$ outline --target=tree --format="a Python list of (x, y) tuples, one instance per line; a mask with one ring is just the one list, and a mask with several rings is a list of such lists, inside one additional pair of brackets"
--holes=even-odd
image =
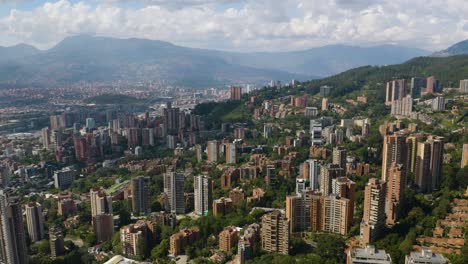
[(169, 244), (169, 240), (167, 239), (163, 239), (159, 245), (153, 248), (151, 252), (151, 256), (153, 260), (164, 258), (168, 255)]
[(317, 245), (313, 252), (322, 258), (340, 263), (344, 261), (344, 253), (345, 243), (342, 237), (337, 235), (327, 234), (320, 234), (317, 238)]

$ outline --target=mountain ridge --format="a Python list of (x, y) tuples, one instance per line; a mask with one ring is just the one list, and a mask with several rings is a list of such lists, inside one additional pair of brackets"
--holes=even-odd
[(199, 86), (247, 82), (263, 84), (271, 80), (288, 80), (295, 79), (302, 80), (313, 79), (337, 73), (357, 66), (391, 64), (402, 62), (426, 51), (390, 45), (378, 46), (369, 48), (341, 45), (334, 45), (311, 49), (289, 52), (264, 52), (244, 53), (183, 47), (164, 41), (136, 38), (122, 39), (84, 35), (78, 35), (65, 38), (48, 50), (29, 49), (24, 55), (18, 54), (6, 60), (0, 60), (0, 82), (12, 81), (70, 83), (81, 81), (109, 81), (118, 80), (141, 81), (159, 79), (187, 85)]

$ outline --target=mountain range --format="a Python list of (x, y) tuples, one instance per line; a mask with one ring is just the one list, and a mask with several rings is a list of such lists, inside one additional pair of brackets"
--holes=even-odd
[(32, 46), (22, 44), (11, 47), (0, 47), (0, 83), (29, 83), (54, 84), (75, 83), (81, 81), (88, 81), (92, 82), (121, 80), (138, 81), (163, 80), (172, 83), (198, 87), (230, 83), (254, 83), (263, 84), (271, 80), (307, 80), (328, 76), (363, 65), (383, 65), (400, 63), (412, 58), (429, 54), (426, 50), (389, 45), (370, 47), (358, 47), (342, 45), (333, 45), (293, 52), (267, 52), (250, 53), (230, 52), (182, 47), (163, 41), (140, 39), (121, 39), (83, 35), (66, 38), (50, 49), (41, 51)]

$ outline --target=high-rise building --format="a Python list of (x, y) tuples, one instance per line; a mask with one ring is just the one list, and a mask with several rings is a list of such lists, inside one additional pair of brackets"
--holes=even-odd
[(412, 113), (413, 105), (413, 98), (410, 96), (412, 95), (408, 95), (404, 97), (395, 101), (391, 102), (391, 114), (392, 116), (401, 117), (410, 117)]
[(399, 205), (403, 191), (406, 186), (406, 179), (402, 173), (403, 165), (399, 164), (392, 163), (388, 175), (387, 189), (386, 196), (387, 194), (386, 201), (386, 211), (385, 209), (387, 219), (386, 221), (387, 225), (393, 226), (397, 221), (399, 216), (398, 213)]
[(413, 98), (417, 98), (421, 97), (421, 93), (423, 89), (426, 85), (426, 79), (415, 77), (411, 79), (411, 94)]
[(153, 128), (143, 128), (142, 131), (142, 146), (146, 147), (147, 146), (154, 146), (155, 142), (154, 141), (154, 132)]
[(5, 165), (1, 163), (0, 164), (0, 188), (5, 188), (9, 187), (10, 183), (11, 173), (10, 174), (10, 169)]
[(322, 145), (322, 121), (317, 119), (313, 120), (310, 120), (310, 130), (311, 136), (312, 146), (318, 146)]
[(211, 140), (213, 141), (208, 141), (207, 146), (207, 154), (208, 162), (216, 163), (219, 161), (220, 153), (220, 145), (219, 141), (215, 140)]
[(177, 133), (177, 132), (179, 128), (179, 108), (174, 108), (173, 109), (171, 105), (168, 105), (164, 110), (164, 129), (165, 129), (167, 133), (171, 134), (172, 133)]
[(108, 241), (112, 239), (114, 228), (113, 215), (108, 213), (102, 213), (96, 215), (92, 217), (92, 224), (95, 236), (96, 236), (96, 240), (100, 242)]
[(386, 87), (386, 100), (385, 104), (387, 105), (391, 105), (391, 103), (397, 100), (401, 99), (407, 95), (406, 82), (403, 78), (399, 80), (394, 80), (390, 82), (387, 82)]
[(334, 147), (333, 150), (332, 164), (336, 164), (340, 166), (339, 167), (343, 169), (343, 173), (346, 174), (346, 162), (347, 152), (345, 148), (343, 147)]
[(311, 189), (315, 190), (319, 190), (319, 169), (320, 167), (318, 163), (318, 160), (314, 159), (305, 160), (307, 161), (305, 162), (308, 163), (308, 178), (310, 185)]
[(20, 199), (14, 191), (10, 189), (1, 189), (0, 192), (0, 263), (15, 264), (23, 264), (28, 263), (28, 249), (26, 243), (26, 233), (24, 229), (21, 204)]
[(416, 166), (417, 152), (417, 148), (418, 144), (422, 139), (422, 135), (414, 135), (407, 137), (406, 143), (407, 151), (407, 172), (415, 173)]
[(306, 180), (302, 179), (296, 179), (296, 195), (302, 195), (306, 188)]
[(349, 215), (352, 211), (350, 200), (346, 198), (340, 197), (334, 194), (330, 194), (322, 197), (321, 214), (321, 225), (322, 231), (326, 232), (339, 234), (343, 235), (347, 234), (352, 223), (352, 222), (349, 220), (353, 218)]
[(216, 216), (220, 215), (224, 215), (228, 214), (231, 210), (233, 205), (233, 201), (229, 198), (222, 197), (219, 199), (217, 199), (213, 201), (213, 215)]
[(261, 241), (263, 250), (264, 250), (270, 253), (278, 253), (288, 255), (289, 253), (289, 243), (290, 235), (289, 220), (286, 219), (285, 215), (278, 211), (273, 211), (262, 216)]
[(51, 143), (50, 140), (50, 131), (48, 127), (41, 129), (42, 139), (42, 141), (44, 149), (49, 149)]
[(442, 178), (443, 150), (444, 144), (441, 137), (432, 137), (424, 142), (419, 142), (418, 145), (416, 163), (416, 178), (415, 182), (421, 192), (429, 192), (439, 189)]
[(242, 87), (238, 86), (231, 86), (230, 91), (230, 99), (233, 100), (241, 100), (242, 91)]
[(51, 257), (54, 258), (59, 256), (65, 253), (65, 251), (63, 233), (61, 229), (57, 227), (53, 227), (49, 229), (49, 239), (50, 245)]
[(194, 176), (194, 187), (195, 213), (198, 215), (207, 215), (212, 205), (212, 183), (211, 178), (202, 175)]
[(25, 210), (26, 208), (26, 219), (28, 232), (31, 242), (35, 242), (44, 239), (45, 235), (44, 228), (44, 220), (42, 212), (42, 207), (39, 203), (33, 202), (31, 202), (26, 205)]
[(164, 192), (166, 196), (166, 201), (165, 208), (166, 206), (166, 211), (177, 214), (184, 214), (185, 212), (184, 184), (185, 179), (184, 174), (175, 172), (168, 172), (164, 174)]
[(76, 172), (76, 170), (67, 167), (59, 171), (55, 171), (54, 176), (53, 174), (55, 188), (60, 189), (65, 189), (70, 187), (73, 183), (75, 178)]
[(91, 211), (93, 228), (96, 236), (97, 241), (107, 241), (111, 239), (114, 229), (112, 203), (112, 196), (106, 194), (105, 190), (103, 188), (95, 187), (90, 190)]
[(222, 251), (228, 252), (238, 243), (239, 233), (236, 228), (237, 227), (231, 226), (224, 228), (224, 230), (220, 232), (219, 237), (219, 249)]
[(327, 166), (322, 166), (320, 172), (320, 190), (323, 195), (327, 195), (331, 193), (332, 191), (332, 180), (336, 178), (340, 177), (344, 175), (343, 170), (340, 166), (341, 165), (333, 164), (327, 164)]
[(263, 134), (264, 138), (266, 138), (267, 139), (272, 137), (273, 135), (273, 125), (271, 124), (264, 124)]
[(460, 93), (468, 93), (468, 80), (460, 80)]
[(125, 226), (120, 229), (120, 240), (123, 246), (122, 249), (123, 254), (130, 256), (134, 256), (143, 255), (144, 248), (141, 247), (141, 245), (144, 245), (144, 240), (146, 239), (148, 228), (145, 222), (140, 222), (126, 226)]
[(339, 177), (332, 180), (332, 193), (341, 197), (349, 199), (350, 202), (349, 207), (350, 211), (348, 215), (350, 217), (349, 221), (352, 222), (354, 214), (354, 210), (356, 187), (356, 183), (346, 177)]
[(360, 230), (362, 242), (365, 244), (371, 243), (377, 240), (385, 227), (386, 216), (385, 215), (385, 204), (386, 192), (387, 188), (386, 183), (381, 180), (375, 178), (371, 178), (367, 184), (365, 188), (364, 201), (364, 213), (363, 218), (361, 222), (361, 230)]
[(229, 164), (233, 164), (237, 163), (237, 148), (236, 144), (232, 143), (227, 143), (229, 144), (225, 144), (226, 150), (226, 163)]
[(192, 227), (192, 228), (180, 230), (178, 233), (174, 234), (170, 237), (170, 243), (169, 254), (175, 257), (179, 255), (183, 252), (185, 247), (192, 244), (196, 241), (200, 239), (200, 231), (198, 227)]
[(440, 96), (438, 96), (434, 98), (433, 97), (431, 107), (433, 111), (444, 111), (445, 109), (445, 101), (444, 97)]
[(393, 134), (391, 135), (386, 135), (384, 138), (382, 160), (382, 180), (386, 182), (388, 181), (388, 174), (392, 163), (401, 164), (403, 165), (402, 172), (406, 178), (407, 156), (406, 136), (399, 134)]
[(151, 212), (150, 201), (150, 195), (149, 193), (150, 177), (139, 176), (132, 178), (131, 182), (132, 200), (132, 208), (133, 214), (138, 215), (146, 214)]
[(86, 118), (86, 129), (91, 130), (95, 128), (96, 128), (96, 124), (94, 119), (92, 118)]
[(301, 195), (292, 195), (290, 196), (286, 196), (286, 217), (290, 222), (290, 231), (291, 233), (295, 233), (303, 231), (305, 231), (304, 228), (307, 224), (304, 220), (305, 212), (305, 205)]
[(461, 163), (460, 167), (463, 168), (466, 166), (468, 166), (468, 143), (464, 143), (463, 145), (462, 154)]
[(435, 77), (433, 76), (431, 76), (427, 78), (426, 83), (426, 87), (424, 91), (425, 94), (432, 94), (436, 92), (438, 92), (440, 84), (439, 80), (435, 79)]
[(327, 111), (328, 109), (328, 98), (322, 98), (322, 102), (321, 109), (323, 111)]

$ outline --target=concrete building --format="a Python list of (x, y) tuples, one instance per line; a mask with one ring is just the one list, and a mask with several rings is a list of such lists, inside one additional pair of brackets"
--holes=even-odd
[(12, 189), (0, 189), (0, 241), (3, 241), (0, 244), (0, 263), (15, 264), (24, 264), (28, 263), (28, 249), (26, 243), (26, 233), (24, 229), (22, 211), (20, 199)]
[(327, 195), (331, 193), (332, 191), (332, 180), (336, 178), (340, 177), (344, 175), (343, 170), (340, 166), (341, 165), (333, 164), (327, 164), (327, 166), (323, 167), (322, 165), (320, 172), (320, 191), (323, 195)]
[(219, 161), (220, 153), (220, 145), (219, 141), (215, 140), (211, 140), (213, 141), (208, 141), (207, 146), (207, 154), (208, 162), (216, 163)]
[(143, 215), (151, 212), (150, 201), (149, 187), (150, 183), (150, 178), (142, 176), (137, 176), (131, 179), (132, 201), (132, 211), (134, 215)]
[(211, 178), (201, 175), (197, 175), (199, 176), (194, 176), (194, 207), (196, 215), (207, 215), (212, 205), (212, 183)]
[(264, 124), (263, 134), (264, 138), (268, 139), (269, 137), (270, 139), (273, 135), (273, 128), (272, 124)]
[(460, 80), (460, 93), (468, 93), (468, 80)]
[(350, 206), (350, 200), (346, 198), (340, 197), (334, 194), (332, 194), (322, 197), (321, 206), (322, 211), (321, 216), (321, 225), (322, 231), (330, 233), (345, 235), (349, 232), (349, 228), (351, 227), (350, 216), (350, 212), (353, 210)]
[(140, 247), (146, 237), (147, 229), (147, 225), (140, 222), (136, 223), (125, 226), (120, 229), (120, 240), (122, 244), (122, 253), (128, 256), (135, 256), (142, 255), (145, 254), (141, 251), (145, 250)]
[(385, 135), (384, 140), (383, 146), (382, 161), (382, 180), (386, 182), (388, 181), (388, 174), (392, 163), (402, 164), (402, 173), (406, 178), (407, 156), (407, 152), (408, 152), (406, 144), (406, 136), (401, 134), (393, 134), (391, 135)]
[(169, 253), (170, 255), (175, 257), (183, 253), (186, 246), (191, 244), (200, 239), (200, 231), (198, 227), (192, 227), (192, 228), (180, 230), (178, 233), (174, 234), (170, 237), (170, 244)]
[(225, 144), (226, 149), (225, 153), (226, 157), (226, 163), (229, 164), (236, 164), (237, 162), (237, 148), (236, 144), (232, 143), (227, 143), (229, 144)]
[(449, 263), (447, 259), (444, 258), (442, 254), (437, 254), (426, 248), (423, 248), (421, 252), (412, 252), (408, 255), (405, 258), (405, 264), (447, 264)]
[(75, 177), (77, 173), (76, 170), (67, 167), (63, 169), (55, 172), (53, 176), (55, 188), (60, 189), (64, 189), (68, 188), (73, 184)]
[(213, 201), (213, 215), (216, 216), (220, 215), (224, 215), (228, 214), (231, 210), (233, 205), (233, 201), (229, 198), (222, 197), (219, 199), (217, 199)]
[(112, 196), (106, 194), (105, 190), (101, 187), (102, 188), (96, 187), (90, 189), (90, 198), (91, 206), (92, 224), (93, 228), (97, 241), (101, 242), (111, 240), (114, 230), (113, 212), (112, 205)]
[(270, 253), (278, 253), (288, 255), (289, 253), (289, 243), (290, 235), (289, 220), (286, 219), (285, 215), (278, 211), (273, 211), (262, 216), (261, 241), (263, 250), (264, 250)]
[(460, 167), (463, 168), (466, 166), (468, 166), (468, 143), (465, 143), (463, 144), (462, 155)]
[(230, 226), (225, 228), (224, 229), (224, 230), (220, 232), (219, 237), (219, 249), (222, 251), (229, 252), (238, 242), (239, 237), (239, 233), (236, 227)]
[(63, 233), (61, 229), (57, 227), (53, 227), (49, 229), (49, 237), (50, 249), (51, 257), (54, 258), (63, 255), (65, 252), (64, 242)]
[(376, 249), (373, 245), (367, 245), (364, 249), (358, 248), (354, 248), (348, 251), (347, 258), (347, 264), (392, 264), (392, 260), (390, 254), (386, 253), (385, 250), (380, 250)]
[(317, 159), (310, 159), (305, 161), (308, 165), (308, 174), (309, 186), (314, 190), (319, 190), (319, 175), (320, 175), (319, 171), (320, 167)]
[(30, 202), (25, 206), (26, 212), (26, 219), (29, 238), (30, 238), (31, 242), (36, 242), (41, 240), (45, 238), (44, 224), (44, 220), (42, 210), (42, 206), (38, 203), (34, 202)]
[(442, 180), (442, 171), (444, 146), (443, 139), (439, 137), (431, 137), (424, 142), (418, 142), (418, 147), (417, 151), (416, 164), (415, 182), (421, 192), (431, 192), (439, 188)]
[(185, 208), (184, 187), (185, 177), (182, 173), (172, 172), (168, 172), (164, 174), (164, 191), (166, 198), (166, 203), (165, 205), (166, 211), (177, 214), (185, 214)]
[(385, 227), (386, 216), (385, 215), (385, 204), (386, 192), (387, 188), (386, 183), (381, 180), (375, 178), (371, 178), (367, 184), (365, 188), (364, 199), (364, 213), (360, 228), (360, 234), (362, 243), (367, 244), (371, 243), (375, 241), (379, 238), (382, 232)]
[(411, 80), (411, 94), (413, 98), (417, 98), (421, 97), (421, 93), (424, 87), (425, 89), (426, 85), (426, 82), (427, 80), (423, 78), (413, 77)]
[(432, 111), (444, 111), (445, 109), (445, 102), (446, 104), (444, 97), (440, 96), (439, 96), (432, 99), (432, 103), (431, 105)]
[(230, 99), (233, 100), (241, 100), (242, 91), (242, 87), (238, 86), (231, 86), (230, 89)]
[(346, 162), (347, 152), (345, 148), (343, 147), (337, 147), (333, 148), (332, 160), (332, 164), (340, 165), (338, 166), (343, 169), (343, 172), (345, 176), (346, 174)]
[(390, 105), (395, 101), (401, 99), (407, 95), (406, 81), (403, 79), (399, 79), (401, 80), (394, 80), (386, 83), (386, 99), (385, 103), (386, 105)]
[(395, 225), (399, 217), (398, 212), (399, 205), (401, 198), (403, 192), (406, 187), (406, 177), (402, 174), (403, 168), (403, 164), (398, 164), (392, 163), (388, 174), (388, 178), (386, 196), (386, 203), (385, 210), (387, 219), (386, 222), (387, 225), (391, 226)]
[(392, 116), (401, 117), (410, 117), (412, 113), (413, 105), (413, 98), (410, 96), (412, 95), (408, 95), (402, 98), (391, 102), (391, 114)]

